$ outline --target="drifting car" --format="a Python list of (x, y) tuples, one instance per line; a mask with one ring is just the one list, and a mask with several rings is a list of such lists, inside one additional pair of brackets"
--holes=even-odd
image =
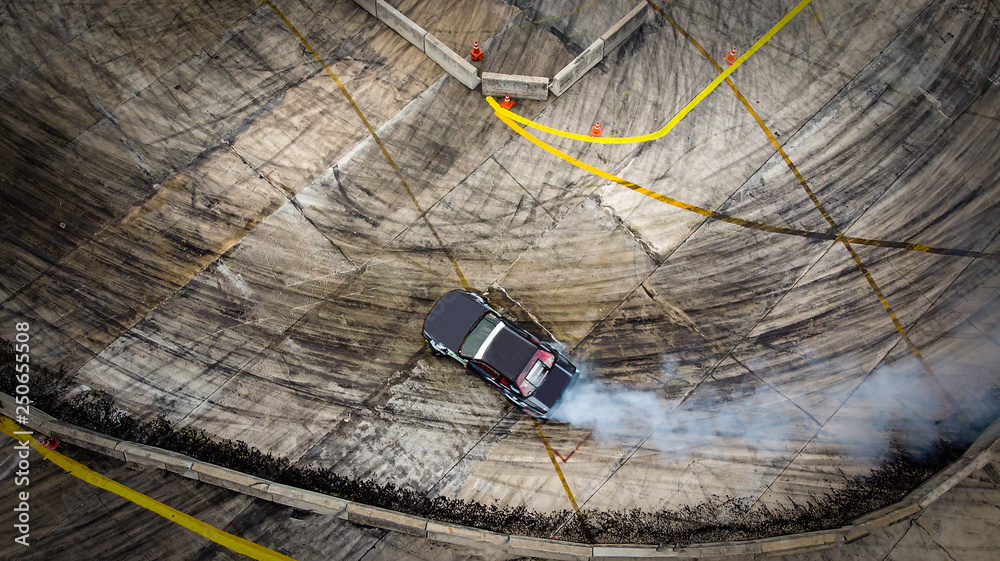
[(529, 415), (539, 419), (548, 419), (565, 392), (578, 376), (577, 368), (561, 353), (548, 343), (541, 341), (490, 307), (480, 295), (460, 290), (454, 290), (442, 296), (429, 311), (423, 326), (423, 336), (434, 355), (450, 356), (481, 377), (508, 400)]

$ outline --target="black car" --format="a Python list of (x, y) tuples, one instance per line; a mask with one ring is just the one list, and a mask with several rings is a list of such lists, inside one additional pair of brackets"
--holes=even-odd
[(455, 289), (441, 297), (430, 310), (423, 326), (423, 337), (435, 355), (447, 355), (457, 360), (503, 394), (507, 399), (533, 417), (543, 419), (549, 418), (554, 407), (577, 376), (577, 369), (567, 358), (549, 344), (541, 341), (512, 322), (504, 318), (477, 294)]

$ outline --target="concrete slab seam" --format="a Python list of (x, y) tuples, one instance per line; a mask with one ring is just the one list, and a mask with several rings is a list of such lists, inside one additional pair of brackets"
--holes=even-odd
[(264, 0), (272, 9), (300, 42), (313, 56), (337, 85), (360, 119), (372, 138), (378, 146), (386, 161), (390, 166), (407, 193), (422, 219), (453, 266), (462, 287), (468, 289), (469, 285), (457, 261), (443, 241), (436, 229), (427, 217), (399, 167), (389, 153), (387, 149), (375, 130), (341, 81), (337, 77), (319, 54), (277, 6), (270, 0)]
[[(938, 380), (900, 321), (885, 295), (849, 241), (844, 239), (844, 232), (831, 216), (766, 124), (730, 78), (726, 78), (726, 82), (740, 102), (759, 126), (797, 180), (817, 210), (831, 227), (830, 232), (837, 235), (880, 302), (896, 330), (902, 338), (910, 352), (917, 360), (926, 374), (931, 377), (953, 409), (958, 410), (957, 405), (952, 397)], [(695, 39), (672, 18), (650, 0), (650, 4), (707, 59), (719, 73), (723, 70), (717, 62)]]

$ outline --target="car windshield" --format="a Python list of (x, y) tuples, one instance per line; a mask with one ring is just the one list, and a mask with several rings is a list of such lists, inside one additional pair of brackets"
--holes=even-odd
[(500, 321), (494, 314), (487, 313), (476, 325), (467, 336), (459, 351), (460, 356), (472, 358), (477, 356), (487, 340)]

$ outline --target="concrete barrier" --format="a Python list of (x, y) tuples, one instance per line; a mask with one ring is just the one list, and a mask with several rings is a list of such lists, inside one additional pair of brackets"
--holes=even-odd
[(549, 79), (542, 77), (484, 72), (482, 76), (482, 95), (503, 95), (508, 94), (515, 98), (545, 101), (548, 97)]
[(346, 500), (334, 497), (321, 493), (300, 489), (286, 485), (274, 483), (269, 483), (268, 490), (274, 502), (300, 509), (307, 510), (321, 514), (343, 514), (351, 502)]
[(550, 89), (554, 95), (558, 96), (563, 93), (599, 62), (609, 53), (623, 42), (642, 25), (645, 20), (648, 10), (647, 2), (641, 2), (588, 47), (570, 63), (560, 70), (551, 81)]
[(126, 462), (125, 453), (116, 449), (122, 441), (102, 434), (53, 419), (44, 421), (35, 425), (33, 427), (47, 435), (52, 436), (62, 441), (93, 451), (105, 454)]
[(202, 463), (195, 461), (192, 466), (192, 471), (198, 474), (198, 480), (266, 500), (273, 501), (273, 496), (267, 491), (271, 482), (264, 480), (239, 472), (210, 464)]
[(460, 55), (448, 47), (442, 42), (409, 19), (403, 14), (383, 0), (354, 0), (358, 4), (418, 48), (449, 74), (471, 89), (475, 89), (480, 83), (476, 67)]
[(693, 559), (727, 557), (751, 557), (761, 553), (761, 545), (755, 541), (739, 541), (735, 542), (711, 543), (674, 548), (670, 546), (661, 546), (656, 550), (668, 558), (680, 558)]
[(518, 555), (540, 556), (547, 559), (570, 561), (586, 561), (590, 559), (593, 553), (593, 547), (589, 545), (538, 538), (515, 536), (510, 536), (507, 546), (507, 552)]
[(871, 534), (871, 530), (867, 527), (850, 525), (840, 528), (843, 536), (843, 544), (851, 543), (867, 536)]
[(374, 16), (378, 18), (377, 10), (376, 5), (376, 0), (355, 0), (355, 2)]
[(636, 559), (659, 559), (670, 558), (666, 552), (659, 552), (655, 547), (649, 546), (642, 546), (622, 544), (623, 545), (594, 545), (591, 559), (605, 561), (624, 561)]
[(189, 457), (175, 452), (126, 441), (118, 442), (115, 449), (123, 453), (125, 461), (166, 470), (198, 480), (198, 476), (192, 469), (194, 461)]
[(558, 96), (565, 92), (571, 86), (602, 59), (604, 55), (604, 39), (597, 39), (572, 61), (557, 73), (551, 82), (550, 88), (553, 94)]
[(376, 17), (422, 51), (424, 50), (424, 36), (427, 34), (425, 30), (410, 20), (403, 14), (383, 0), (376, 0)]
[(992, 461), (988, 461), (983, 467), (984, 471), (992, 482), (996, 485), (1000, 486), (1000, 473), (993, 464)]
[(492, 550), (504, 550), (509, 539), (508, 535), (490, 532), (476, 528), (441, 523), (428, 520), (426, 527), (427, 538), (435, 541), (479, 548), (488, 548)]
[(426, 537), (427, 519), (386, 509), (351, 502), (347, 507), (347, 519), (352, 522), (358, 524), (377, 527), (419, 537)]
[(854, 521), (854, 525), (863, 527), (874, 528), (892, 525), (921, 511), (920, 505), (905, 500), (903, 501), (878, 510), (859, 518)]
[(424, 37), (424, 53), (440, 66), (449, 74), (471, 89), (475, 89), (480, 84), (480, 80), (476, 67), (452, 50), (431, 34), (427, 33)]
[(613, 26), (606, 31), (600, 38), (604, 41), (603, 52), (603, 56), (606, 56), (623, 42), (645, 22), (649, 7), (648, 2), (641, 2)]
[(984, 468), (988, 463), (989, 458), (987, 454), (983, 454), (971, 459), (955, 469), (948, 469), (943, 476), (933, 478), (928, 482), (932, 484), (924, 492), (920, 493), (916, 503), (922, 508), (926, 508), (953, 487), (976, 471)]
[(996, 446), (1000, 435), (1000, 422), (995, 422), (986, 429), (960, 458), (938, 473), (933, 476), (908, 495), (910, 500), (925, 508), (935, 501), (942, 495), (977, 470), (985, 468), (990, 463), (990, 448)]
[[(546, 100), (549, 88), (557, 96), (562, 94), (613, 49), (626, 40), (645, 20), (648, 9), (646, 2), (641, 2), (551, 79), (540, 77), (506, 74), (484, 73), (481, 80), (474, 65), (416, 24), (384, 0), (355, 0), (355, 2), (421, 50), (449, 74), (471, 89), (482, 84), (483, 95), (500, 95), (509, 94), (517, 98), (537, 100)], [(488, 80), (487, 74), (493, 74)]]
[(805, 553), (826, 549), (830, 549), (839, 543), (843, 543), (843, 539), (839, 530), (829, 530), (768, 539), (760, 540), (761, 553), (765, 556), (776, 555), (785, 555)]

